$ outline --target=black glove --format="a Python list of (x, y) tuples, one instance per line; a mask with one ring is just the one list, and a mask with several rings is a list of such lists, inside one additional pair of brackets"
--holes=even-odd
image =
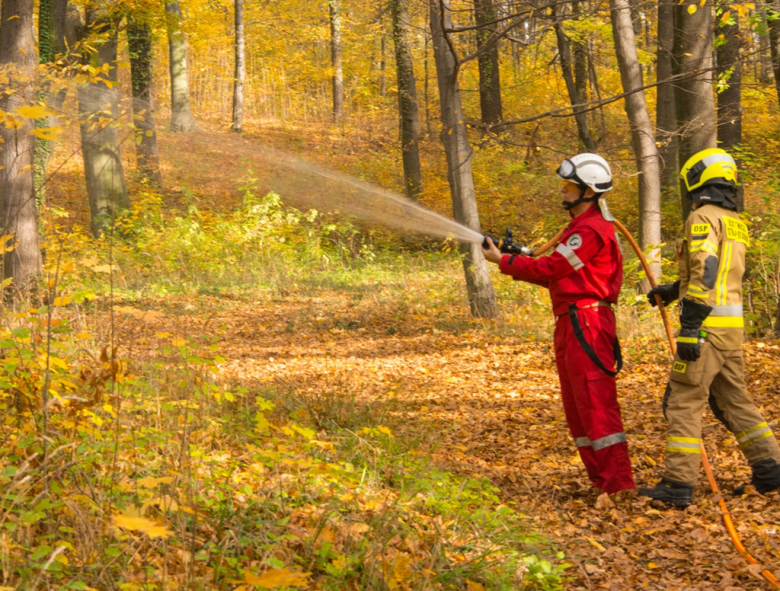
[(661, 285), (650, 290), (647, 294), (649, 304), (654, 307), (658, 305), (654, 296), (657, 294), (661, 297), (663, 305), (667, 306), (679, 298), (680, 279), (671, 284)]
[(712, 310), (712, 307), (689, 299), (683, 299), (680, 304), (681, 310), (680, 315), (681, 329), (677, 338), (677, 353), (679, 358), (684, 361), (694, 361), (698, 360), (701, 354), (700, 347), (706, 336), (706, 332), (701, 330), (701, 324), (705, 320)]

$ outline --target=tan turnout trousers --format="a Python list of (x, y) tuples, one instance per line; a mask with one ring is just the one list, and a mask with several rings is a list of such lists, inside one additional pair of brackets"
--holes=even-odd
[(734, 435), (749, 464), (771, 457), (780, 463), (780, 448), (771, 430), (747, 394), (744, 381), (742, 346), (743, 336), (742, 281), (745, 268), (745, 252), (749, 242), (748, 228), (736, 213), (712, 204), (704, 204), (691, 212), (686, 222), (684, 239), (679, 253), (680, 299), (690, 299), (711, 306), (713, 310), (701, 325), (707, 335), (701, 347), (701, 357), (695, 362), (685, 362), (676, 357), (670, 375), (670, 393), (666, 413), (668, 420), (665, 466), (665, 478), (694, 486), (699, 476), (702, 412), (711, 392), (722, 413), (725, 425)]
[(742, 350), (719, 350), (706, 341), (701, 347), (701, 357), (695, 362), (683, 362), (676, 358), (670, 376), (671, 392), (667, 409), (668, 425), (666, 447), (665, 478), (695, 487), (699, 475), (701, 455), (700, 451), (702, 414), (711, 392), (718, 406), (723, 413), (725, 424), (734, 435), (750, 466), (760, 459), (773, 458), (780, 464), (780, 448), (771, 430), (747, 394), (744, 381), (743, 359)]

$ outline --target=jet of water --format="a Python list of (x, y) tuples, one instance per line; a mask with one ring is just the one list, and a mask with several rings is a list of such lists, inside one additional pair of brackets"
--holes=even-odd
[[(272, 166), (278, 165), (286, 169), (280, 181), (284, 182), (284, 193), (295, 193), (297, 201), (303, 201), (305, 205), (320, 210), (333, 209), (379, 223), (443, 238), (456, 238), (464, 242), (480, 243), (484, 240), (481, 234), (400, 195), (330, 168), (299, 159), (289, 154), (267, 147), (261, 147), (259, 156)], [(312, 176), (318, 181), (315, 187), (311, 186)], [(288, 172), (299, 173), (292, 176)]]

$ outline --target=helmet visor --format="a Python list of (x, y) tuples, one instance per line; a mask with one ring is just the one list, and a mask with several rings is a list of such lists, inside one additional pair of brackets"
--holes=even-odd
[(570, 159), (566, 158), (563, 161), (556, 171), (558, 176), (565, 180), (571, 180), (575, 179), (576, 175), (576, 167)]

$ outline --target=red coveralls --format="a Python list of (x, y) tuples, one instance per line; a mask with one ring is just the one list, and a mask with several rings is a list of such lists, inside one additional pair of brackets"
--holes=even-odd
[(570, 304), (577, 304), (577, 313), (586, 341), (590, 344), (605, 367), (614, 368), (615, 316), (609, 304), (617, 304), (622, 278), (622, 259), (613, 224), (603, 219), (599, 207), (595, 205), (571, 221), (556, 249), (550, 256), (534, 259), (529, 257), (504, 255), (500, 263), (500, 271), (514, 278), (549, 288), (554, 312), (557, 318), (554, 339), (557, 366), (561, 385), (562, 400), (569, 428), (593, 485), (606, 493), (635, 488), (617, 397), (615, 378), (605, 375), (587, 355), (574, 335), (568, 312)]

